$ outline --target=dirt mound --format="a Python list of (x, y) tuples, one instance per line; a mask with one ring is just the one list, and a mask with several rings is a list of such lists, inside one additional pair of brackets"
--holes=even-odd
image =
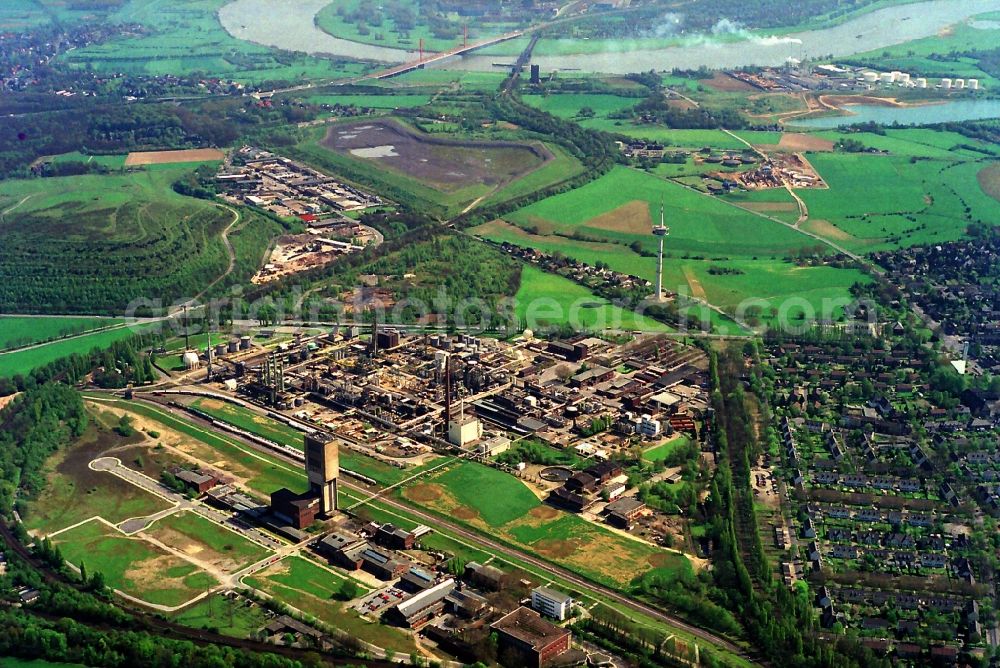
[(535, 544), (536, 550), (543, 555), (550, 558), (564, 558), (568, 557), (574, 553), (578, 547), (576, 542), (568, 540), (544, 539)]
[(478, 518), (478, 513), (474, 510), (465, 506), (461, 506), (452, 510), (452, 515), (456, 518), (464, 521), (468, 521)]
[(551, 520), (559, 517), (559, 512), (555, 509), (551, 507), (542, 505), (532, 509), (529, 514), (532, 518), (544, 520)]

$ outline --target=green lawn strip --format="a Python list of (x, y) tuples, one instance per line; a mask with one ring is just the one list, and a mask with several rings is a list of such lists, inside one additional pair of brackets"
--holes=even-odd
[(221, 634), (239, 638), (246, 638), (266, 624), (269, 619), (261, 606), (242, 597), (230, 597), (220, 594), (215, 594), (181, 611), (173, 617), (173, 621), (195, 628), (216, 630)]
[(72, 317), (0, 316), (0, 351), (80, 334), (90, 331), (114, 326), (123, 323), (122, 319), (110, 318)]
[(674, 451), (690, 443), (690, 439), (682, 435), (680, 435), (666, 442), (643, 451), (642, 458), (647, 461), (654, 462), (664, 461)]
[(141, 325), (134, 327), (116, 326), (112, 329), (55, 341), (29, 349), (0, 353), (0, 377), (7, 377), (19, 374), (27, 374), (39, 367), (72, 354), (85, 354), (96, 348), (105, 349), (115, 342), (136, 334), (152, 330), (157, 325)]
[(239, 534), (215, 523), (194, 512), (180, 512), (168, 516), (158, 521), (144, 531), (155, 537), (160, 530), (168, 530), (179, 533), (196, 543), (203, 545), (216, 554), (227, 557), (239, 564), (235, 571), (262, 560), (273, 552), (245, 538)]
[(172, 606), (184, 603), (218, 583), (213, 577), (189, 563), (171, 555), (140, 539), (127, 538), (102, 523), (95, 520), (60, 534), (54, 541), (59, 547), (67, 561), (78, 566), (84, 562), (89, 573), (102, 572), (109, 586), (151, 603)]

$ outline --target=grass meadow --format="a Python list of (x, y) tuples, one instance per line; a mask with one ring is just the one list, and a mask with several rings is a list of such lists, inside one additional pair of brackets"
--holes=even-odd
[(218, 583), (214, 578), (190, 563), (163, 551), (140, 538), (129, 538), (98, 521), (92, 521), (58, 535), (53, 541), (59, 547), (67, 561), (76, 565), (85, 564), (89, 573), (101, 572), (109, 586), (153, 604), (176, 606), (192, 599)]

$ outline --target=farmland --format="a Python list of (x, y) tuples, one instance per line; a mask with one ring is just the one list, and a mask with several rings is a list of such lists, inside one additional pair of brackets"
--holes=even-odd
[(109, 20), (140, 24), (149, 30), (149, 34), (122, 37), (65, 53), (61, 58), (69, 67), (100, 72), (122, 72), (155, 76), (169, 74), (182, 76), (200, 72), (203, 76), (224, 77), (247, 83), (270, 81), (296, 81), (304, 79), (332, 79), (356, 75), (367, 69), (361, 64), (281, 52), (234, 38), (223, 29), (215, 14), (228, 0), (197, 0), (181, 3), (171, 3), (160, 0), (130, 0), (111, 15)]
[(527, 327), (540, 331), (549, 326), (569, 322), (582, 329), (590, 329), (596, 331), (607, 329), (618, 330), (664, 331), (668, 329), (664, 324), (613, 305), (605, 299), (595, 295), (585, 287), (561, 276), (545, 272), (535, 267), (527, 266), (522, 269), (520, 286), (515, 298), (517, 315)]
[(32, 317), (0, 316), (0, 351), (76, 335), (98, 329), (113, 326), (121, 323), (121, 319), (84, 317)]
[(1000, 222), (995, 203), (978, 185), (976, 177), (984, 165), (962, 149), (946, 148), (941, 142), (949, 142), (947, 135), (938, 136), (923, 130), (899, 132), (872, 142), (875, 146), (891, 147), (891, 155), (813, 154), (810, 159), (829, 185), (829, 190), (811, 190), (800, 193), (809, 208), (811, 220), (829, 222), (835, 228), (826, 234), (848, 247), (866, 251), (954, 240), (964, 235), (967, 226), (976, 219), (995, 225)]
[[(405, 487), (402, 494), (405, 499), (484, 531), (604, 583), (624, 585), (653, 568), (690, 569), (690, 565), (684, 556), (664, 552), (650, 545), (624, 537), (570, 514), (542, 504), (528, 488), (512, 475), (471, 462), (462, 462)], [(481, 494), (484, 489), (492, 490), (490, 495)]]
[(7, 377), (19, 374), (28, 374), (34, 369), (69, 355), (86, 353), (95, 348), (106, 348), (113, 342), (127, 338), (135, 333), (147, 330), (147, 325), (134, 328), (118, 326), (110, 329), (55, 341), (27, 349), (0, 353), (0, 377)]
[(18, 203), (17, 212), (7, 213), (0, 222), (0, 308), (10, 311), (100, 312), (119, 311), (136, 298), (167, 299), (194, 295), (227, 269), (227, 257), (220, 235), (233, 218), (228, 211), (204, 201), (184, 197), (172, 191), (171, 184), (186, 172), (186, 168), (163, 166), (153, 170), (120, 175), (93, 175), (5, 181), (0, 186), (0, 211)]
[(128, 538), (99, 521), (92, 521), (59, 534), (52, 540), (59, 546), (67, 560), (76, 565), (85, 564), (90, 573), (99, 572), (103, 574), (109, 587), (119, 589), (153, 605), (176, 606), (190, 600), (217, 583), (215, 579), (192, 564), (166, 552), (141, 539)]
[[(498, 242), (506, 241), (550, 253), (558, 252), (590, 264), (605, 263), (613, 270), (655, 280), (655, 239), (649, 232), (662, 196), (670, 229), (664, 271), (664, 288), (702, 299), (735, 314), (745, 299), (756, 298), (755, 316), (767, 321), (781, 314), (796, 321), (804, 311), (823, 312), (823, 300), (847, 298), (850, 285), (866, 280), (860, 272), (829, 267), (800, 266), (789, 260), (807, 248), (815, 248), (816, 242), (783, 225), (648, 174), (624, 168), (615, 168), (610, 174), (573, 191), (546, 199), (507, 216), (511, 224), (496, 221), (473, 229), (473, 233)], [(787, 297), (799, 298), (782, 312), (782, 305)]]

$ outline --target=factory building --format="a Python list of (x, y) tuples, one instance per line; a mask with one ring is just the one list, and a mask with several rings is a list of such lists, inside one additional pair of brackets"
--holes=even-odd
[(483, 435), (483, 427), (481, 422), (476, 416), (467, 416), (461, 414), (456, 418), (449, 422), (448, 438), (449, 442), (456, 446), (463, 447), (481, 439)]

